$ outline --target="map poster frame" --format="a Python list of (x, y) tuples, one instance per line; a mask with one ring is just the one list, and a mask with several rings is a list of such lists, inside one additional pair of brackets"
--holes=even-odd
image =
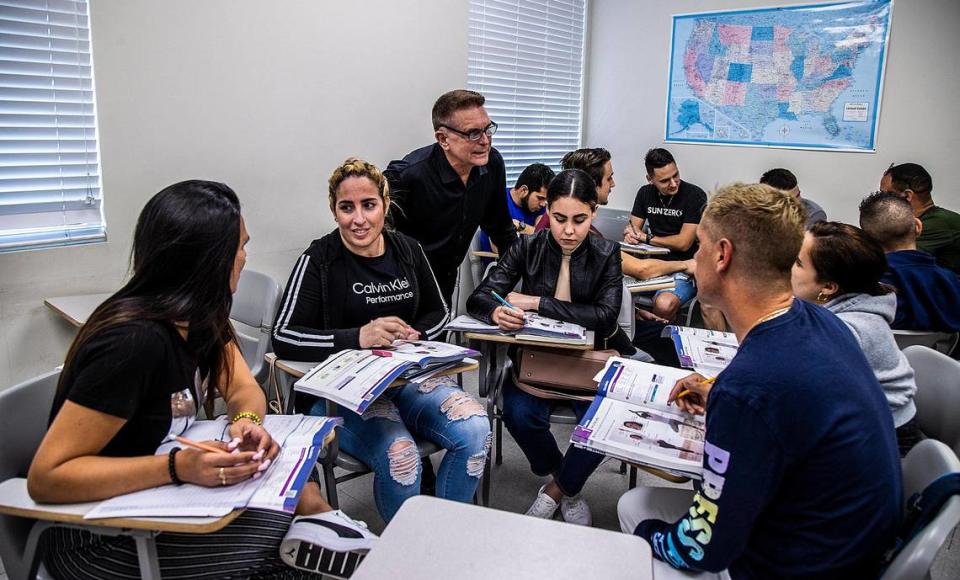
[(876, 149), (894, 0), (860, 0), (852, 1), (673, 14), (663, 141), (670, 143), (875, 153)]

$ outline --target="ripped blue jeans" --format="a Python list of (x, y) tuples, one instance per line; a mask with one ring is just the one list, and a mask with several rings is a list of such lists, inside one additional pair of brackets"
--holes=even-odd
[[(448, 376), (425, 381), (422, 385), (410, 384), (388, 391), (370, 405), (362, 416), (343, 410), (344, 425), (339, 429), (339, 445), (342, 450), (368, 465), (374, 472), (374, 497), (379, 513), (388, 523), (405, 499), (419, 494), (422, 467), (414, 436), (432, 441), (447, 450), (437, 472), (436, 497), (463, 502), (471, 501), (483, 472), (490, 445), (490, 429), (484, 406), (464, 391)], [(325, 414), (324, 401), (318, 401), (311, 410), (311, 414)]]

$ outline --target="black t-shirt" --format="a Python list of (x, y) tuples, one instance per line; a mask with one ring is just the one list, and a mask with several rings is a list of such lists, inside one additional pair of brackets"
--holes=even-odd
[(152, 455), (169, 434), (180, 435), (195, 418), (201, 389), (197, 361), (173, 325), (152, 321), (135, 321), (114, 326), (91, 338), (79, 349), (72, 363), (73, 371), (63, 391), (55, 399), (50, 418), (51, 422), (66, 400), (88, 408), (121, 418), (127, 421), (114, 437), (100, 452), (101, 456), (126, 457)]
[(343, 325), (349, 328), (361, 327), (377, 317), (396, 316), (409, 323), (413, 319), (415, 298), (411, 284), (396, 257), (396, 253), (390, 244), (386, 244), (385, 253), (378, 257), (362, 257), (348, 251), (344, 251), (345, 275), (341, 278), (346, 286), (344, 293), (345, 298)]
[[(707, 201), (706, 193), (696, 185), (681, 181), (678, 191), (674, 196), (661, 196), (653, 184), (643, 185), (637, 193), (631, 215), (646, 220), (654, 237), (670, 236), (678, 234), (685, 223), (699, 224)], [(666, 259), (687, 259), (692, 257), (698, 247), (696, 241), (687, 252), (672, 251)]]

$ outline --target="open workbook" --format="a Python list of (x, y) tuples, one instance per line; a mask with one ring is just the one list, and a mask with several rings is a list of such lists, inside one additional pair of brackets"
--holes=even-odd
[(707, 377), (715, 377), (730, 363), (737, 353), (739, 344), (735, 334), (731, 333), (698, 328), (675, 326), (667, 326), (663, 332), (663, 336), (673, 340), (681, 366), (685, 368), (692, 369)]
[(633, 244), (622, 241), (620, 241), (621, 250), (628, 252), (652, 255), (665, 255), (671, 253), (668, 248), (656, 246), (650, 244), (642, 243)]
[(631, 292), (643, 292), (654, 291), (664, 289), (674, 289), (676, 285), (673, 275), (666, 275), (643, 279), (636, 279), (625, 276), (624, 278), (627, 290)]
[[(216, 487), (206, 487), (187, 483), (180, 486), (167, 485), (118, 496), (104, 501), (85, 515), (84, 519), (146, 517), (221, 517), (238, 508), (258, 508), (292, 513), (327, 436), (342, 419), (318, 416), (288, 415), (267, 415), (264, 419), (264, 426), (282, 449), (259, 479), (249, 479), (235, 485)], [(194, 441), (228, 440), (229, 423), (225, 416), (213, 421), (196, 421), (181, 436)], [(180, 443), (169, 441), (158, 447), (156, 454), (165, 454)]]
[(500, 330), (498, 326), (484, 323), (467, 315), (460, 315), (444, 327), (445, 330), (486, 334), (497, 334), (513, 336), (521, 340), (559, 344), (586, 344), (588, 340), (587, 330), (583, 326), (546, 317), (533, 312), (528, 312), (525, 316), (525, 323), (523, 328), (514, 332)]
[(676, 406), (667, 405), (667, 399), (676, 382), (691, 373), (687, 370), (629, 360), (612, 356), (598, 376), (599, 384), (598, 394), (572, 435), (571, 442), (577, 446), (634, 463), (652, 466), (673, 473), (697, 479), (701, 478), (705, 427), (704, 417), (681, 412)]
[(440, 371), (463, 362), (469, 357), (479, 355), (478, 351), (447, 343), (432, 341), (396, 341), (389, 347), (374, 349), (351, 349), (340, 351), (309, 371), (293, 385), (295, 390), (329, 400), (354, 412), (360, 414), (396, 380), (402, 378), (415, 382), (421, 382)]

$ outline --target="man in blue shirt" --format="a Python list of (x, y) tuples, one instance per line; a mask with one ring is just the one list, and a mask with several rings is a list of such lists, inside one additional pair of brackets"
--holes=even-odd
[(915, 217), (909, 202), (898, 194), (878, 192), (865, 198), (860, 205), (860, 226), (869, 235), (878, 241), (886, 253), (888, 269), (881, 281), (897, 289), (897, 310), (891, 328), (902, 330), (953, 332), (960, 331), (960, 280), (954, 272), (937, 264), (934, 256), (917, 248), (917, 239), (923, 230), (921, 219)]
[[(525, 168), (518, 178), (513, 188), (506, 190), (507, 207), (519, 233), (524, 234), (534, 233), (533, 226), (539, 216), (543, 215), (546, 205), (546, 198), (548, 185), (555, 175), (554, 171), (549, 167), (540, 163), (534, 163)], [(481, 229), (480, 238), (480, 250), (485, 251), (497, 251), (492, 249), (489, 236)]]
[(876, 578), (882, 553), (892, 545), (899, 519), (902, 496), (901, 473), (893, 422), (881, 389), (853, 334), (841, 320), (824, 308), (793, 298), (789, 275), (801, 245), (805, 214), (798, 199), (763, 184), (736, 184), (723, 188), (709, 201), (697, 232), (696, 274), (700, 300), (722, 311), (740, 342), (738, 353), (712, 385), (696, 373), (678, 382), (670, 396), (682, 411), (706, 413), (703, 478), (693, 491), (639, 487), (622, 496), (618, 508), (622, 530), (646, 538), (656, 555), (655, 577), (678, 577), (672, 569), (700, 572), (704, 578)]

